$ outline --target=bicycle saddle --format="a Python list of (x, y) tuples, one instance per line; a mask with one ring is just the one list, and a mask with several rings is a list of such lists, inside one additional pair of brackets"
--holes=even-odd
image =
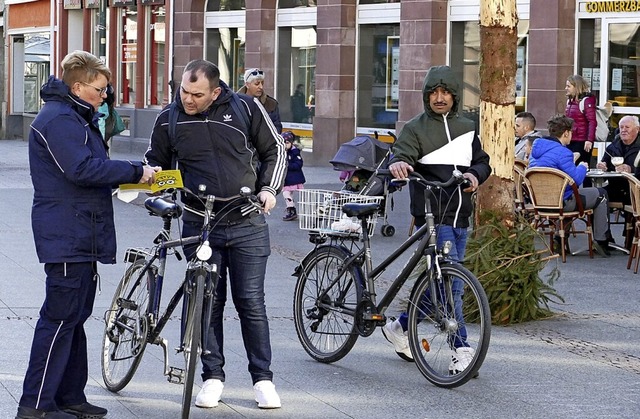
[(358, 217), (358, 218), (370, 216), (374, 214), (380, 210), (380, 205), (377, 203), (347, 203), (342, 206), (342, 210), (347, 216), (352, 217)]
[(155, 215), (163, 217), (168, 217), (176, 218), (180, 217), (182, 212), (182, 208), (174, 202), (169, 202), (165, 200), (158, 196), (156, 197), (150, 197), (145, 200), (145, 208)]

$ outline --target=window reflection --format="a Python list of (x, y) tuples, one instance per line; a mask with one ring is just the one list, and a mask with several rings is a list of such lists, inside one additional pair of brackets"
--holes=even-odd
[(206, 11), (222, 11), (241, 10), (245, 10), (245, 0), (211, 0), (207, 2), (207, 7)]
[(50, 58), (49, 54), (50, 48), (50, 41), (48, 32), (39, 33), (25, 34), (24, 39), (24, 107), (23, 111), (26, 113), (37, 113), (41, 108), (43, 103), (40, 97), (40, 88), (48, 79), (50, 72)]
[(148, 53), (149, 72), (147, 85), (149, 89), (148, 96), (147, 105), (162, 105), (167, 87), (167, 83), (165, 79), (165, 6), (154, 6), (150, 8), (150, 22), (149, 26), (151, 35)]
[(398, 118), (398, 98), (399, 92), (398, 88), (399, 64), (399, 24), (382, 24), (378, 25), (360, 25), (359, 71), (358, 94), (358, 116), (357, 123), (358, 127), (393, 129)]
[(243, 86), (245, 46), (245, 28), (213, 28), (206, 31), (207, 37), (206, 58), (217, 65), (221, 74), (220, 78), (229, 85), (232, 90), (236, 91)]
[(609, 24), (609, 88), (608, 99), (615, 101), (614, 106), (630, 106), (635, 107), (640, 106), (640, 72), (639, 68), (640, 64), (640, 24), (636, 23), (627, 23), (623, 24)]
[(120, 9), (120, 42), (119, 49), (122, 53), (122, 59), (118, 97), (121, 104), (134, 104), (136, 95), (136, 63), (138, 51), (137, 50), (137, 34), (138, 14), (136, 6), (128, 6)]
[(316, 7), (317, 5), (317, 0), (281, 0), (279, 3), (279, 8), (284, 9), (284, 8), (307, 7)]

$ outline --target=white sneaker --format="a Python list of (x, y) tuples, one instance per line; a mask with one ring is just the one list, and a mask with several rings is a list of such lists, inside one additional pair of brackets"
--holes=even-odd
[(385, 338), (391, 343), (392, 343), (397, 354), (403, 359), (412, 363), (413, 359), (409, 346), (407, 332), (403, 331), (399, 320), (391, 318), (392, 321), (389, 322), (382, 327), (382, 332)]
[(218, 379), (206, 379), (203, 385), (196, 397), (195, 405), (204, 408), (208, 408), (217, 407), (221, 397), (224, 385), (222, 381)]
[(262, 380), (254, 384), (253, 389), (254, 387), (255, 399), (259, 408), (266, 409), (273, 409), (281, 407), (281, 401), (279, 396), (276, 391), (275, 386), (271, 381), (266, 380)]
[(468, 367), (472, 360), (475, 354), (475, 350), (470, 347), (460, 347), (455, 349), (455, 353), (452, 355), (451, 360), (449, 367), (449, 372), (452, 374), (457, 374), (464, 371)]

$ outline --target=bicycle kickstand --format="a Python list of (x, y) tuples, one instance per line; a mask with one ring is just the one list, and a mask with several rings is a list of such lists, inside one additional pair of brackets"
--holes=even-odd
[(163, 338), (157, 343), (162, 347), (163, 351), (164, 359), (164, 374), (169, 382), (175, 384), (182, 384), (184, 380), (184, 370), (180, 368), (169, 366), (168, 353), (168, 339)]

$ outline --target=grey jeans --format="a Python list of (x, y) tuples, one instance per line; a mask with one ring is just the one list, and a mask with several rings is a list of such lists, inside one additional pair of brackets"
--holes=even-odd
[[(593, 209), (593, 236), (596, 241), (603, 241), (608, 239), (608, 219), (609, 213), (607, 192), (603, 188), (590, 187), (579, 189), (579, 194), (582, 201), (584, 209)], [(564, 210), (568, 211), (572, 211), (576, 209), (576, 202), (575, 197), (573, 194), (570, 198), (564, 201)]]

